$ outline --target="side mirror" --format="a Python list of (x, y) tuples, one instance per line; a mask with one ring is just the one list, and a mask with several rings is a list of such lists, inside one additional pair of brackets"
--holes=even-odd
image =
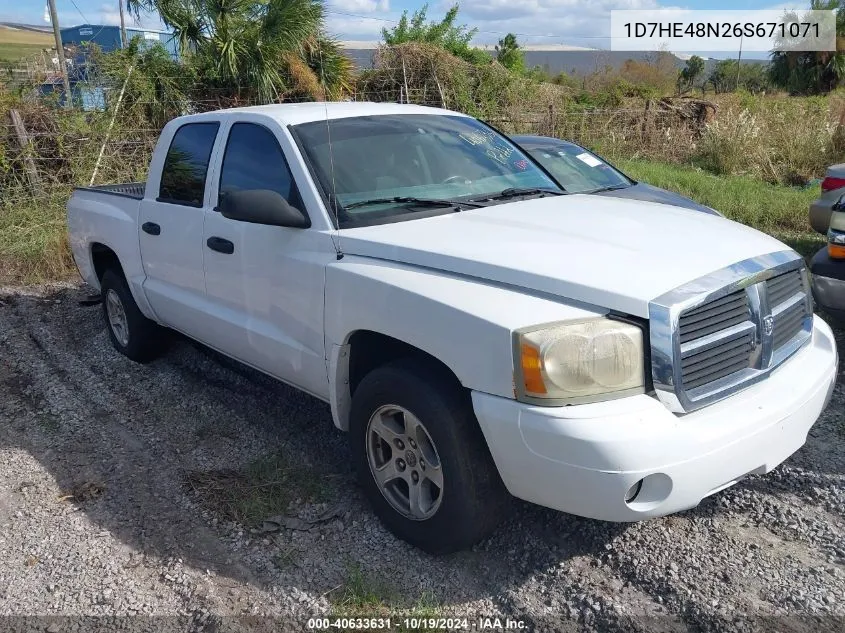
[(293, 228), (308, 228), (311, 224), (310, 219), (301, 211), (293, 206), (278, 193), (273, 190), (239, 190), (228, 192), (223, 196), (218, 208), (221, 214), (225, 217), (233, 220), (252, 223)]

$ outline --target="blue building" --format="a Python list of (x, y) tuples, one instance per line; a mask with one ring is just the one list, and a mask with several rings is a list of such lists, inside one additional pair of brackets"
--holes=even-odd
[[(66, 46), (74, 45), (81, 46), (89, 44), (97, 44), (105, 53), (122, 48), (120, 27), (116, 26), (89, 24), (74, 26), (61, 29), (62, 42)], [(145, 45), (161, 44), (175, 60), (179, 58), (179, 49), (178, 42), (173, 33), (150, 29), (140, 29), (136, 27), (126, 27), (126, 38), (130, 41), (137, 37), (142, 39)]]
[[(108, 89), (90, 75), (91, 63), (87, 48), (88, 44), (96, 44), (103, 52), (110, 52), (122, 48), (120, 26), (84, 24), (61, 29), (61, 35), (66, 54), (72, 103), (76, 106), (88, 111), (105, 109), (107, 105)], [(128, 42), (140, 37), (143, 46), (161, 44), (174, 59), (180, 59), (178, 41), (172, 33), (149, 29), (127, 28), (126, 33)], [(39, 87), (43, 96), (56, 95), (58, 104), (64, 104), (67, 97), (64, 92), (61, 76), (57, 73), (49, 78)]]

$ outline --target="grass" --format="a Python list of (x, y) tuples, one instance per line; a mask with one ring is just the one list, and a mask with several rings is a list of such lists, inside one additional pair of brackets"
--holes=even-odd
[(0, 283), (33, 283), (66, 279), (72, 276), (76, 270), (71, 256), (67, 235), (64, 204), (70, 194), (69, 190), (60, 197), (30, 198), (19, 197), (7, 205), (0, 203)]
[(823, 237), (810, 229), (808, 218), (809, 204), (820, 195), (819, 186), (802, 188), (771, 184), (750, 176), (717, 176), (694, 167), (641, 160), (622, 160), (614, 163), (632, 178), (679, 193), (721, 212), (729, 218), (770, 234), (785, 242), (804, 256), (811, 256), (824, 244)]
[[(405, 618), (434, 618), (443, 617), (440, 605), (430, 593), (423, 593), (415, 603), (409, 603), (400, 592), (386, 582), (383, 577), (378, 577), (365, 573), (358, 563), (352, 563), (348, 566), (346, 580), (340, 589), (328, 595), (333, 609), (330, 617), (392, 618), (396, 623), (398, 631), (410, 631), (401, 620)], [(434, 630), (423, 626), (412, 629), (416, 631)]]
[(45, 46), (34, 45), (14, 43), (8, 43), (0, 42), (0, 61), (14, 62), (40, 53)]
[(250, 527), (260, 525), (264, 519), (286, 513), (292, 501), (299, 499), (312, 502), (325, 501), (330, 497), (330, 490), (325, 478), (313, 468), (291, 464), (281, 453), (274, 453), (255, 460), (240, 470), (190, 471), (186, 476), (187, 484), (206, 506), (226, 519), (235, 521)]
[(55, 43), (52, 34), (0, 26), (0, 60), (13, 61), (39, 53), (42, 49), (54, 47)]

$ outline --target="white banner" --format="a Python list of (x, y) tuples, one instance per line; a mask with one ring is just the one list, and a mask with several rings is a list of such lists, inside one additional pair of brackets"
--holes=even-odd
[(723, 52), (749, 51), (768, 52), (775, 50), (802, 51), (836, 51), (836, 12), (832, 10), (711, 10), (655, 9), (651, 10), (611, 10), (611, 50), (618, 51)]

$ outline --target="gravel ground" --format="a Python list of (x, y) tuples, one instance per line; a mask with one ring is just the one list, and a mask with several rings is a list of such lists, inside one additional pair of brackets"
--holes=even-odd
[[(110, 348), (99, 309), (80, 306), (84, 288), (69, 285), (0, 291), (0, 615), (75, 616), (159, 616), (109, 620), (159, 630), (170, 620), (199, 631), (257, 627), (261, 621), (230, 616), (276, 616), (274, 630), (304, 630), (308, 616), (372, 609), (417, 607), (416, 613), (511, 617), (533, 630), (651, 631), (726, 630), (845, 631), (845, 381), (840, 380), (830, 406), (811, 432), (805, 447), (771, 474), (746, 480), (680, 515), (632, 525), (618, 525), (577, 518), (517, 502), (500, 530), (473, 550), (438, 559), (418, 552), (391, 536), (372, 515), (351, 478), (344, 436), (333, 428), (327, 405), (179, 339), (162, 359), (145, 366), (133, 364)], [(274, 451), (294, 464), (313, 465), (316, 479), (345, 504), (339, 516), (309, 529), (258, 534), (222, 519), (185, 484), (187, 472), (241, 467)], [(27, 622), (49, 633), (72, 629), (73, 617)], [(328, 505), (299, 502), (290, 511), (308, 517), (325, 510)], [(839, 333), (840, 356), (845, 358), (845, 336)]]

